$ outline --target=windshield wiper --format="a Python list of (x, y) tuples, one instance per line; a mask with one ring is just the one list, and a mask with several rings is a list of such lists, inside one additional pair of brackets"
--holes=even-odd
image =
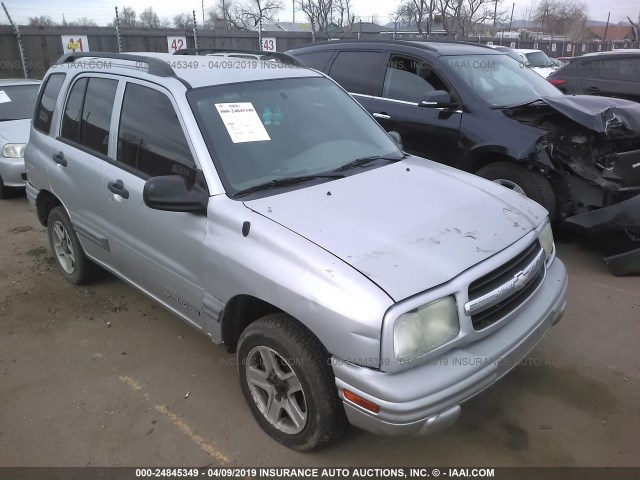
[(366, 157), (359, 158), (355, 160), (333, 170), (335, 172), (340, 172), (348, 170), (359, 167), (363, 167), (374, 162), (378, 160), (383, 160), (393, 162), (399, 161), (409, 156), (407, 154), (403, 154), (403, 156), (399, 158), (394, 158), (386, 157), (378, 155)]
[(511, 105), (509, 105), (502, 107), (498, 107), (501, 108), (508, 109), (512, 108), (523, 107), (535, 104), (541, 102), (546, 105), (546, 102), (539, 98), (528, 102)]
[(302, 183), (321, 178), (336, 179), (344, 178), (344, 175), (336, 174), (325, 174), (321, 175), (312, 175), (289, 177), (276, 179), (260, 184), (248, 188), (240, 191), (233, 195), (233, 198), (237, 198), (243, 196), (253, 193), (270, 189), (296, 185)]

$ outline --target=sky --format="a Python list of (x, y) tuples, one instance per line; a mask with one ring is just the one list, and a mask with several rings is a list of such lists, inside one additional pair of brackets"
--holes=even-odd
[[(182, 0), (177, 2), (173, 0), (120, 0), (116, 3), (102, 0), (3, 0), (15, 23), (26, 24), (29, 16), (46, 15), (61, 23), (63, 14), (68, 21), (81, 17), (90, 17), (100, 25), (105, 25), (112, 21), (116, 4), (120, 9), (126, 5), (132, 7), (139, 13), (151, 5), (160, 17), (171, 18), (178, 13), (189, 12), (195, 9), (198, 20), (202, 19), (202, 0)], [(617, 23), (628, 15), (635, 21), (640, 13), (640, 2), (636, 0), (612, 0), (608, 3), (601, 0), (584, 0), (589, 7), (589, 19), (606, 21), (608, 12), (611, 11), (611, 23)], [(364, 20), (370, 20), (372, 15), (378, 15), (381, 23), (385, 23), (391, 20), (391, 15), (401, 0), (353, 0), (354, 13)], [(522, 11), (535, 0), (515, 0), (514, 20), (523, 18)], [(291, 21), (293, 0), (284, 0), (286, 8), (277, 15), (280, 21)], [(502, 0), (502, 8), (509, 10), (514, 0)], [(213, 5), (215, 0), (204, 0), (205, 10)], [(1, 23), (6, 23), (4, 12), (0, 11)], [(297, 11), (296, 20), (301, 21), (302, 13)]]

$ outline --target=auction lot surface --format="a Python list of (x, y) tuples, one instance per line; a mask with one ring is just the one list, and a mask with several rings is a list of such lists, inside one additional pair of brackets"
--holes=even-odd
[(23, 195), (0, 202), (0, 466), (421, 466), (640, 466), (640, 278), (615, 278), (609, 274), (596, 253), (574, 244), (559, 244), (558, 250), (570, 273), (568, 309), (563, 319), (521, 365), (490, 390), (464, 404), (460, 421), (450, 430), (427, 438), (387, 438), (352, 429), (334, 447), (305, 455), (290, 450), (267, 437), (252, 418), (239, 389), (234, 357), (127, 285), (107, 274), (89, 286), (73, 287), (56, 271), (44, 231)]

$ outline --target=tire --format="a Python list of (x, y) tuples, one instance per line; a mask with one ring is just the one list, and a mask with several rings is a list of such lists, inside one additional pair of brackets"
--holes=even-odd
[(81, 285), (89, 282), (95, 273), (96, 267), (86, 256), (75, 232), (63, 207), (59, 206), (52, 209), (49, 214), (47, 223), (49, 240), (52, 253), (59, 269), (67, 281), (76, 285)]
[(556, 197), (552, 187), (548, 179), (539, 172), (535, 170), (530, 170), (523, 166), (509, 162), (496, 162), (483, 167), (476, 172), (477, 175), (486, 179), (491, 180), (524, 195), (540, 204), (549, 212), (549, 216), (552, 222), (555, 216), (557, 207)]
[(0, 199), (6, 199), (10, 197), (12, 192), (10, 188), (5, 186), (3, 182), (1, 176), (0, 179)]
[(335, 378), (329, 362), (330, 356), (312, 333), (290, 316), (281, 313), (266, 316), (250, 324), (239, 338), (237, 356), (241, 387), (246, 400), (255, 418), (265, 432), (281, 443), (296, 450), (305, 451), (323, 447), (339, 437), (347, 425), (346, 415), (335, 384)]

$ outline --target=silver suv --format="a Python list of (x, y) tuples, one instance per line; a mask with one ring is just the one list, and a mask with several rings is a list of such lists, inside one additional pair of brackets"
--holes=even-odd
[(350, 423), (371, 432), (393, 435), (424, 435), (452, 425), (460, 414), (460, 404), (498, 380), (525, 357), (564, 312), (567, 283), (565, 267), (557, 257), (546, 211), (534, 202), (499, 185), (454, 169), (402, 153), (397, 135), (390, 135), (336, 83), (315, 70), (300, 68), (290, 56), (235, 53), (188, 57), (94, 54), (64, 56), (47, 72), (41, 88), (25, 157), (28, 177), (27, 195), (43, 225), (47, 226), (51, 247), (63, 277), (77, 285), (88, 281), (97, 264), (133, 285), (230, 352), (236, 352), (242, 391), (256, 420), (268, 434), (288, 446), (303, 451), (329, 443)]

